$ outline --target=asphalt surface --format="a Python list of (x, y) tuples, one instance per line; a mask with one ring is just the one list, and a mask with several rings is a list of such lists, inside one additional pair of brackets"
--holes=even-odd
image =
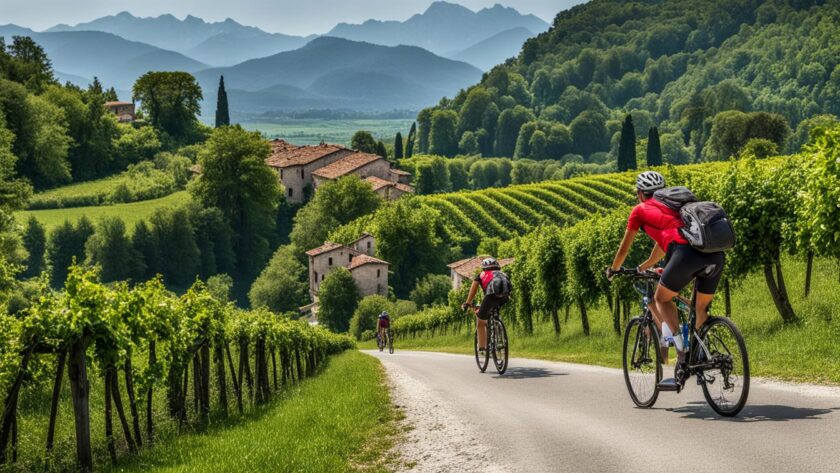
[[(691, 379), (683, 393), (662, 392), (653, 409), (637, 409), (629, 398), (621, 370), (574, 364), (512, 358), (506, 375), (498, 376), (491, 362), (486, 374), (479, 373), (473, 357), (429, 352), (409, 352), (397, 350), (395, 354), (367, 352), (381, 359), (393, 382), (409, 379), (414, 386), (421, 386), (456, 420), (480, 432), (481, 451), (489, 451), (492, 462), (500, 471), (537, 472), (722, 472), (840, 472), (840, 388), (781, 383), (753, 378), (748, 402), (737, 418), (721, 418), (707, 406), (700, 388)], [(438, 438), (439, 445), (445, 445), (447, 438)]]

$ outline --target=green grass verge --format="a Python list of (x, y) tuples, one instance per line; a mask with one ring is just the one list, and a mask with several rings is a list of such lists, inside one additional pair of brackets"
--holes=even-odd
[[(837, 262), (815, 260), (811, 295), (804, 298), (804, 262), (788, 257), (783, 264), (787, 284), (792, 303), (800, 319), (795, 324), (784, 324), (773, 305), (762, 274), (754, 274), (732, 291), (733, 318), (745, 337), (753, 375), (795, 381), (840, 385), (840, 285)], [(599, 307), (589, 312), (591, 335), (585, 336), (582, 332), (579, 315), (575, 308), (571, 311), (569, 319), (562, 324), (561, 335), (555, 335), (549, 321), (537, 323), (533, 334), (529, 335), (514, 327), (510, 330), (511, 356), (591, 364), (619, 368), (623, 339), (613, 332), (611, 315), (606, 307)], [(472, 354), (473, 335), (464, 329), (460, 333), (395, 340), (395, 349), (413, 349)], [(716, 303), (714, 312), (719, 313), (723, 311), (722, 293)], [(360, 348), (375, 348), (373, 341), (360, 344)]]
[(104, 217), (121, 217), (126, 224), (128, 231), (132, 231), (135, 223), (140, 220), (148, 219), (157, 209), (175, 206), (188, 202), (190, 198), (188, 191), (179, 191), (162, 198), (124, 204), (56, 209), (21, 211), (15, 214), (18, 221), (24, 223), (33, 215), (48, 231), (60, 225), (66, 220), (73, 222), (85, 215), (94, 222)]
[(322, 373), (288, 390), (268, 406), (252, 414), (252, 419), (231, 425), (219, 425), (204, 433), (178, 436), (137, 456), (128, 457), (110, 471), (223, 472), (227, 473), (243, 471), (305, 472), (390, 471), (390, 466), (382, 459), (396, 437), (395, 414), (384, 379), (384, 371), (377, 359), (351, 350), (331, 359)]

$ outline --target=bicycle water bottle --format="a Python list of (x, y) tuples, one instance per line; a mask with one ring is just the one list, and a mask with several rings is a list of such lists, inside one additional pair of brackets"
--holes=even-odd
[(667, 323), (662, 323), (662, 338), (665, 343), (663, 346), (674, 346), (673, 334), (670, 329)]
[(683, 339), (684, 343), (688, 344), (689, 338), (689, 328), (687, 323), (685, 324), (681, 324), (682, 333), (683, 335)]

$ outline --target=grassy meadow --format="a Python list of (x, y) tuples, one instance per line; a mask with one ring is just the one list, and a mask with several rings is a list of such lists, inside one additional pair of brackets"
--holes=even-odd
[[(732, 290), (732, 318), (745, 336), (753, 375), (784, 380), (840, 385), (840, 284), (837, 261), (815, 260), (811, 293), (808, 297), (804, 297), (805, 262), (788, 257), (783, 263), (788, 291), (800, 321), (793, 324), (784, 324), (774, 306), (767, 289), (763, 274), (755, 273)], [(535, 325), (534, 333), (528, 336), (516, 327), (509, 328), (511, 356), (590, 364), (620, 368), (623, 337), (615, 334), (609, 309), (604, 305), (589, 311), (591, 333), (588, 337), (582, 333), (579, 314), (573, 307), (558, 336), (554, 334), (550, 321), (543, 321)], [(469, 354), (473, 352), (473, 334), (463, 328), (460, 332), (395, 340), (395, 349), (427, 350)], [(720, 314), (723, 310), (722, 293), (712, 312)], [(364, 348), (374, 348), (375, 343), (371, 341), (360, 344)], [(639, 305), (633, 304), (634, 313)]]
[(278, 118), (269, 122), (242, 122), (243, 127), (260, 132), (270, 139), (281, 138), (298, 145), (309, 145), (324, 142), (349, 145), (355, 131), (364, 130), (371, 132), (376, 139), (392, 140), (396, 133), (400, 132), (406, 137), (413, 120), (410, 119), (282, 119)]
[(191, 195), (186, 191), (180, 191), (161, 198), (123, 204), (55, 209), (19, 211), (15, 215), (19, 222), (23, 224), (33, 215), (48, 231), (60, 225), (66, 220), (73, 222), (86, 215), (93, 223), (104, 217), (121, 217), (126, 224), (127, 229), (131, 231), (137, 221), (148, 219), (157, 209), (167, 207), (179, 205), (189, 201)]

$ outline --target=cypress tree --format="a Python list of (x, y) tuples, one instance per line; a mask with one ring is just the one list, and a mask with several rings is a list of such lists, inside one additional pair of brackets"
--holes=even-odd
[(376, 154), (384, 158), (388, 158), (387, 150), (384, 143), (382, 141), (378, 141), (376, 144)]
[(636, 156), (635, 143), (636, 139), (632, 116), (628, 114), (623, 124), (620, 137), (617, 163), (618, 171), (624, 171), (632, 169), (636, 169), (637, 165)]
[(416, 122), (413, 122), (411, 127), (407, 138), (406, 143), (405, 158), (412, 158), (416, 139)]
[(217, 127), (230, 125), (229, 111), (228, 106), (228, 101), (224, 83), (224, 79), (221, 75), (219, 85), (217, 96), (217, 105), (215, 122), (215, 126)]
[(394, 159), (403, 159), (403, 141), (401, 133), (397, 132), (395, 139), (394, 146)]
[(650, 167), (663, 165), (663, 160), (659, 135), (658, 128), (654, 126), (649, 129), (648, 140), (646, 154), (647, 165)]
[(40, 274), (45, 268), (46, 234), (44, 227), (38, 221), (35, 217), (30, 217), (26, 226), (23, 237), (23, 243), (28, 253), (26, 261), (26, 269), (23, 274), (24, 277), (34, 277)]

